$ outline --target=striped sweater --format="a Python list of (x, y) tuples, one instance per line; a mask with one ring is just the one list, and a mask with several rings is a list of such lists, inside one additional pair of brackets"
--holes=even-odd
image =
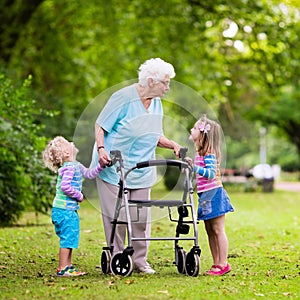
[(58, 177), (56, 187), (56, 195), (53, 202), (52, 207), (54, 207), (69, 210), (79, 210), (79, 202), (83, 201), (82, 186), (83, 178), (94, 179), (101, 171), (102, 169), (99, 163), (94, 169), (89, 169), (85, 167), (79, 162), (75, 161), (76, 162), (65, 162), (62, 167), (58, 171)]
[(197, 152), (195, 156), (195, 160), (194, 161), (195, 165), (194, 167), (194, 171), (196, 175), (197, 193), (198, 193), (214, 189), (222, 186), (220, 170), (219, 163), (218, 163), (215, 155), (213, 154), (209, 154), (204, 156), (200, 156), (198, 152)]

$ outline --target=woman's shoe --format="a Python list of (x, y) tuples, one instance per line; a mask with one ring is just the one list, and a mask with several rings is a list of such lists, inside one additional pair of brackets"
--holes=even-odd
[(155, 273), (155, 270), (151, 268), (151, 267), (147, 265), (148, 266), (139, 267), (138, 266), (137, 271), (143, 273), (147, 274), (151, 274), (151, 275)]

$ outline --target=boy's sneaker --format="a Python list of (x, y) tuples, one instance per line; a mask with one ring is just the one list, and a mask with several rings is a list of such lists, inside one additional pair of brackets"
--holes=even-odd
[(69, 268), (69, 272), (71, 273), (75, 273), (74, 272), (78, 275), (73, 275), (75, 276), (79, 276), (87, 274), (85, 273), (87, 272), (83, 272), (76, 269), (74, 265), (71, 265)]
[(67, 266), (63, 269), (59, 270), (58, 268), (57, 271), (56, 275), (60, 277), (66, 277), (77, 276), (81, 276), (87, 274), (84, 272), (78, 271), (72, 264), (71, 266)]
[(69, 266), (67, 266), (63, 269), (57, 269), (56, 275), (61, 277), (65, 277), (69, 276), (68, 269), (69, 271)]

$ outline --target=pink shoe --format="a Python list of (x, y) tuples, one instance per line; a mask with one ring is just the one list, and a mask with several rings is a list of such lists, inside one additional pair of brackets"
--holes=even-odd
[(214, 269), (217, 268), (217, 265), (212, 265), (210, 269), (210, 270), (207, 271), (203, 274), (208, 275), (210, 275), (210, 271), (211, 273), (213, 268)]
[(221, 276), (231, 271), (231, 268), (229, 264), (227, 264), (227, 265), (223, 267), (219, 265), (213, 265), (211, 269), (205, 273), (206, 275)]

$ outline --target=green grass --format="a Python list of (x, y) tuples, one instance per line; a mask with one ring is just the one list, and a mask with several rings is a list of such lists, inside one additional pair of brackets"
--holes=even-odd
[[(199, 243), (202, 250), (200, 273), (198, 277), (190, 277), (179, 274), (173, 263), (174, 258), (173, 241), (152, 241), (148, 260), (157, 271), (156, 275), (147, 275), (134, 273), (128, 277), (120, 277), (102, 274), (99, 266), (101, 250), (105, 243), (100, 214), (91, 202), (85, 201), (80, 209), (81, 225), (80, 248), (74, 252), (74, 262), (80, 269), (89, 272), (86, 276), (78, 278), (58, 278), (54, 276), (58, 260), (58, 239), (55, 234), (49, 216), (39, 216), (37, 225), (34, 213), (25, 213), (18, 226), (0, 229), (0, 299), (137, 299), (249, 299), (299, 299), (300, 249), (299, 218), (300, 194), (276, 191), (270, 194), (233, 192), (228, 191), (236, 211), (226, 216), (226, 229), (230, 244), (229, 251), (229, 261), (233, 270), (223, 277), (211, 277), (202, 275), (212, 263), (203, 224), (199, 223)], [(152, 222), (152, 236), (169, 236), (174, 234), (174, 224), (167, 218)], [(185, 241), (184, 249), (188, 251), (192, 245)]]

